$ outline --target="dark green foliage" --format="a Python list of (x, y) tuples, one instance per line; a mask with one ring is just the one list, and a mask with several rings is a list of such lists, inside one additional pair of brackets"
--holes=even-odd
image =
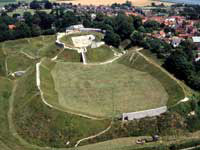
[(141, 32), (135, 31), (131, 34), (130, 38), (133, 44), (136, 45), (141, 45), (141, 44), (143, 41), (144, 36)]
[(111, 31), (107, 31), (109, 32), (106, 32), (106, 34), (104, 38), (104, 41), (107, 43), (105, 44), (116, 46), (114, 47), (118, 47), (121, 41), (120, 36), (117, 34)]
[(179, 48), (168, 57), (165, 61), (165, 62), (163, 66), (170, 72), (180, 79), (185, 81), (190, 87), (196, 90), (200, 90), (200, 86), (199, 67), (199, 63), (192, 60), (194, 60), (195, 59), (194, 50), (196, 50), (196, 47), (189, 41), (184, 41), (186, 42), (182, 42)]
[(152, 32), (154, 30), (158, 30), (160, 28), (160, 24), (156, 21), (148, 20), (150, 21), (146, 21), (144, 24), (144, 27), (150, 32)]
[(126, 15), (122, 14), (118, 14), (118, 16), (116, 16), (114, 23), (115, 24), (114, 27), (114, 31), (118, 34), (119, 34), (122, 40), (124, 40), (130, 37), (131, 33), (134, 31), (133, 20), (131, 17), (127, 17)]

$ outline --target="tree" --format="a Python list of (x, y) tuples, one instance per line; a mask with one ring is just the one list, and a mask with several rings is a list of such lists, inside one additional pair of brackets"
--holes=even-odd
[(144, 27), (147, 28), (151, 30), (158, 30), (160, 27), (160, 23), (156, 21), (152, 20), (148, 20), (150, 21), (146, 21), (144, 24)]
[(36, 0), (32, 1), (30, 4), (30, 8), (33, 9), (41, 9), (39, 2)]
[(25, 20), (25, 23), (30, 26), (33, 24), (33, 15), (29, 12), (24, 12), (23, 16)]
[(118, 15), (115, 19), (114, 27), (114, 31), (120, 36), (122, 40), (128, 39), (133, 31), (134, 31), (133, 21), (132, 17), (128, 17), (124, 14), (118, 14)]
[(135, 31), (131, 34), (130, 38), (133, 44), (136, 45), (140, 45), (142, 42), (144, 38), (144, 35), (141, 33), (137, 31)]
[(41, 18), (40, 19), (39, 26), (43, 29), (50, 29), (54, 21), (54, 16), (50, 14), (45, 13), (47, 12), (41, 11), (37, 11), (36, 13), (37, 17)]
[(143, 22), (142, 24), (142, 18), (138, 16), (132, 16), (133, 20), (133, 24), (136, 29), (137, 29), (142, 26)]
[(16, 37), (18, 38), (22, 38), (29, 37), (31, 36), (31, 31), (29, 27), (26, 23), (22, 22), (20, 22), (16, 24), (16, 31), (15, 29), (16, 33)]
[(106, 33), (106, 34), (104, 38), (104, 42), (105, 40), (106, 44), (111, 45), (115, 47), (118, 47), (120, 44), (121, 40), (119, 35), (113, 32), (109, 31), (107, 32)]
[(47, 1), (45, 1), (45, 9), (52, 9), (53, 6), (51, 2)]
[(194, 66), (189, 60), (188, 62), (187, 55), (182, 51), (178, 50), (174, 52), (165, 60), (167, 61), (165, 61), (163, 66), (169, 71), (174, 74), (180, 79), (187, 80), (190, 75), (192, 75), (192, 74), (195, 70)]
[(146, 31), (144, 27), (142, 26), (141, 25), (138, 29), (139, 32), (141, 32), (145, 33)]
[(97, 13), (95, 20), (96, 21), (100, 22), (104, 20), (104, 14), (102, 13)]
[(34, 23), (31, 28), (31, 35), (33, 36), (37, 36), (41, 35), (41, 29), (38, 25), (34, 25)]

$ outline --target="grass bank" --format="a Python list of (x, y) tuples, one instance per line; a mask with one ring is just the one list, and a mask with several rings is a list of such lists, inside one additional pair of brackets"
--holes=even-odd
[(142, 57), (137, 54), (135, 54), (134, 59), (130, 59), (132, 55), (133, 52), (131, 50), (127, 55), (120, 59), (119, 62), (120, 63), (124, 64), (137, 70), (149, 73), (151, 75), (159, 81), (163, 86), (168, 94), (169, 98), (167, 104), (169, 106), (176, 104), (177, 102), (185, 97), (183, 90), (176, 81), (172, 79), (164, 72), (160, 70), (160, 69), (153, 65), (149, 63)]
[[(44, 104), (43, 104), (38, 91), (36, 87), (35, 74), (35, 70), (33, 67), (24, 77), (20, 79), (19, 84), (16, 91), (14, 105), (14, 112), (13, 117), (16, 129), (19, 135), (27, 141), (32, 144), (41, 146), (60, 147), (71, 147), (75, 145), (77, 141), (83, 138), (90, 136), (99, 132), (103, 130), (108, 127), (109, 121), (106, 120), (102, 121), (98, 121), (87, 119), (77, 116), (55, 110), (50, 108)], [(69, 141), (69, 145), (65, 145)]]

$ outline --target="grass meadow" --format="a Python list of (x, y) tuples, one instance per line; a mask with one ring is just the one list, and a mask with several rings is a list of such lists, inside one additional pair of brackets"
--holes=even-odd
[[(132, 68), (140, 71), (145, 72), (149, 74), (158, 80), (163, 86), (168, 94), (169, 97), (167, 102), (167, 106), (169, 106), (169, 107), (175, 104), (179, 101), (185, 97), (184, 91), (183, 90), (179, 84), (174, 80), (171, 79), (166, 73), (162, 71), (158, 68), (151, 64), (146, 61), (143, 57), (135, 55), (135, 59), (134, 58), (131, 62), (130, 60), (131, 54), (133, 52), (128, 52), (130, 53), (125, 56), (120, 61), (119, 59), (119, 63), (126, 65)], [(136, 61), (134, 60), (136, 59)]]
[[(109, 118), (118, 114), (125, 112), (130, 112), (137, 111), (154, 108), (158, 107), (163, 106), (167, 103), (168, 96), (163, 86), (157, 80), (147, 73), (142, 72), (135, 70), (123, 65), (116, 63), (105, 65), (88, 65), (86, 66), (79, 63), (56, 63), (52, 69), (48, 69), (47, 62), (45, 66), (45, 61), (49, 60), (44, 60), (41, 67), (42, 68), (41, 77), (42, 89), (45, 93), (47, 102), (56, 106), (64, 110), (69, 110), (73, 112), (81, 113), (102, 118)], [(54, 97), (56, 94), (58, 97), (56, 100)], [(50, 72), (52, 75), (51, 77)]]

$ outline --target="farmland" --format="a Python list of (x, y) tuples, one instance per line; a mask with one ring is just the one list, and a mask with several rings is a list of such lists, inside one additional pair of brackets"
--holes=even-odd
[[(72, 1), (68, 0), (57, 0), (57, 2), (62, 3), (71, 3), (75, 4), (90, 5), (110, 5), (114, 3), (124, 3), (127, 1), (125, 0), (109, 0), (105, 1), (93, 0), (70, 0)], [(147, 0), (130, 0), (133, 4), (135, 6), (144, 6), (151, 5), (152, 2), (156, 2), (157, 1)], [(168, 4), (169, 6), (169, 3), (165, 3)]]

